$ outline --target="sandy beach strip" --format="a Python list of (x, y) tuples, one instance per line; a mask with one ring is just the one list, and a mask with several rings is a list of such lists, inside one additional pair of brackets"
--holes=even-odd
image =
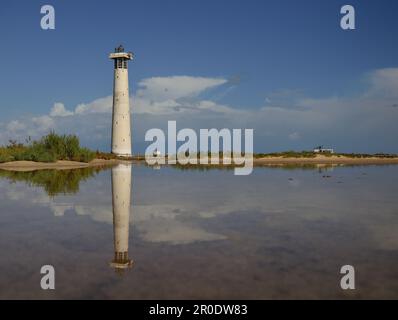
[(266, 165), (281, 164), (279, 165), (287, 164), (313, 164), (315, 165), (320, 164), (340, 165), (338, 164), (357, 165), (370, 165), (393, 164), (398, 164), (398, 157), (394, 157), (390, 158), (386, 157), (358, 157), (358, 158), (342, 156), (328, 156), (318, 155), (315, 157), (307, 157), (309, 158), (301, 157), (270, 157), (258, 158), (254, 159), (254, 165)]
[(100, 167), (111, 166), (122, 163), (130, 163), (133, 161), (129, 161), (114, 159), (109, 160), (99, 159), (95, 159), (88, 163), (73, 161), (58, 160), (58, 161), (51, 163), (38, 162), (30, 161), (15, 161), (3, 163), (0, 163), (0, 169), (4, 170), (17, 171), (30, 171), (48, 169), (64, 170), (69, 169), (75, 169), (91, 167)]

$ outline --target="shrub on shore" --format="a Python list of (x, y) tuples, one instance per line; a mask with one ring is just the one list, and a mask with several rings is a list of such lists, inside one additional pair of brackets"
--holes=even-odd
[(265, 153), (258, 153), (253, 156), (256, 158), (274, 157), (291, 158), (315, 158), (317, 154), (311, 151), (285, 151), (285, 152)]
[(27, 140), (27, 144), (16, 143), (15, 141), (11, 141), (6, 147), (0, 147), (0, 163), (11, 161), (18, 161), (22, 160), (40, 162), (54, 162), (58, 160), (67, 160), (74, 161), (89, 162), (95, 158), (95, 152), (92, 151), (86, 148), (80, 147), (80, 143), (79, 138), (75, 135), (59, 135), (54, 132), (52, 132), (43, 137), (38, 141), (33, 141)]

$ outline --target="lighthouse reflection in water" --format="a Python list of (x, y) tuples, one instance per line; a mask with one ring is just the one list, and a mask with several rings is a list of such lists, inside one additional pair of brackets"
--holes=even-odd
[(117, 273), (122, 274), (127, 269), (131, 267), (133, 263), (128, 254), (129, 234), (129, 223), (131, 199), (131, 178), (132, 168), (131, 164), (120, 164), (113, 168), (112, 169), (112, 195), (113, 217), (114, 243), (114, 258), (109, 265), (114, 268)]

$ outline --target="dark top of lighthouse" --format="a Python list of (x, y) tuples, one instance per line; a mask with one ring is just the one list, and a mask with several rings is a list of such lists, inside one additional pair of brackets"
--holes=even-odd
[(124, 52), (124, 47), (121, 45), (118, 46), (120, 47), (115, 48), (115, 52), (121, 53), (119, 52)]

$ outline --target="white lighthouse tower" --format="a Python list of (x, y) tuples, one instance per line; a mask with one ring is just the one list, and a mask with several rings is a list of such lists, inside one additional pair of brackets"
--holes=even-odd
[(109, 58), (114, 60), (114, 76), (113, 99), (112, 131), (112, 145), (111, 149), (113, 154), (120, 156), (128, 157), (132, 155), (131, 148), (131, 139), (130, 116), (129, 95), (128, 72), (128, 61), (133, 59), (133, 54), (130, 52), (125, 52), (123, 47), (121, 45), (115, 49), (115, 52), (110, 54)]
[(117, 166), (112, 168), (112, 194), (113, 216), (114, 242), (114, 258), (110, 264), (114, 268), (117, 273), (121, 273), (126, 269), (132, 266), (132, 261), (129, 257), (128, 253), (129, 237), (129, 222), (131, 198), (131, 164), (120, 164)]

